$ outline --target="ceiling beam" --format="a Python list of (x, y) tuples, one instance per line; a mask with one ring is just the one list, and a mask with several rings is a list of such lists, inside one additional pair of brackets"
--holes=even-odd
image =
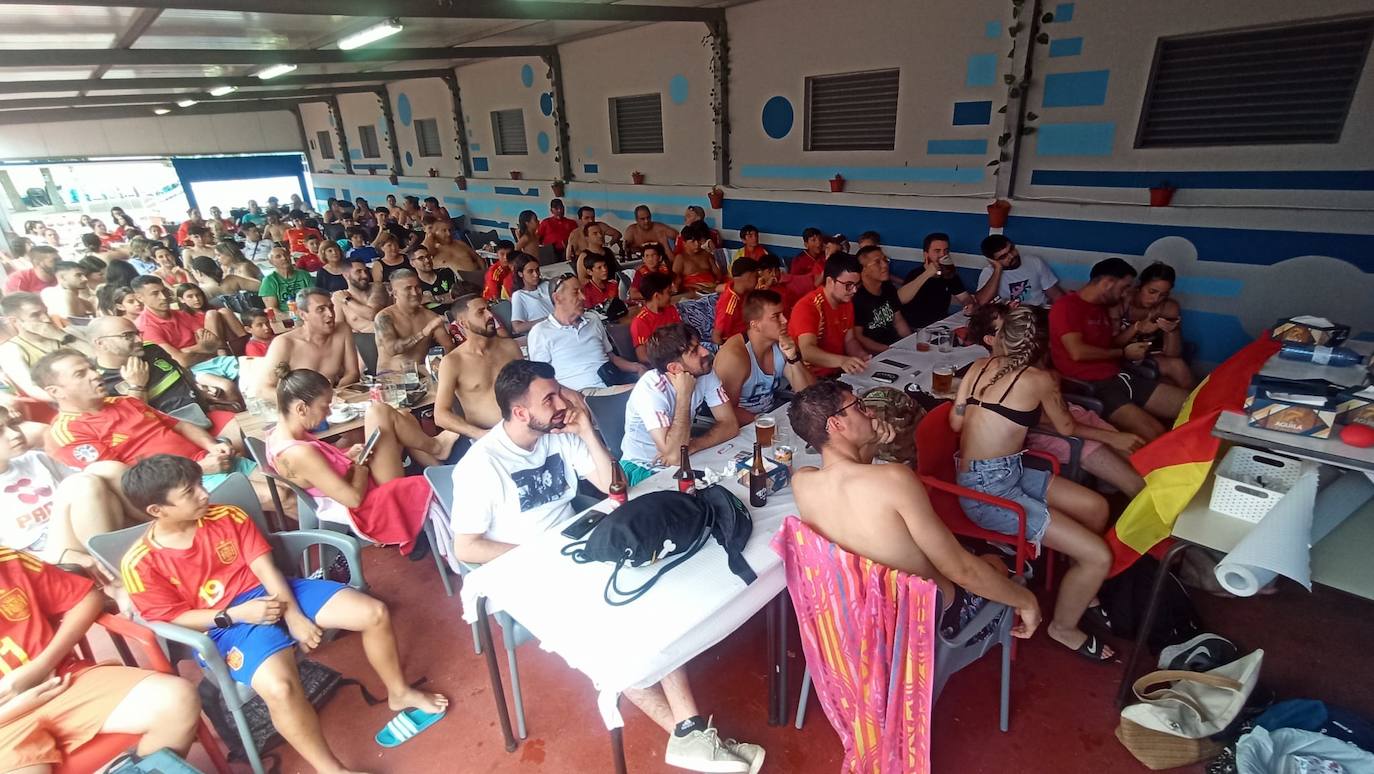
[(381, 12), (403, 18), (493, 19), (578, 21), (709, 22), (723, 19), (724, 8), (619, 4), (596, 2), (557, 2), (545, 0), (449, 0), (443, 3), (432, 0), (393, 0), (380, 4), (373, 0), (3, 0), (2, 4), (160, 8), (274, 14), (375, 17)]
[(237, 92), (220, 97), (211, 97), (206, 94), (184, 93), (158, 93), (131, 95), (92, 96), (71, 98), (31, 98), (0, 101), (0, 113), (18, 110), (50, 110), (70, 107), (75, 108), (108, 106), (145, 105), (151, 107), (170, 106), (180, 100), (197, 99), (203, 104), (235, 103), (248, 101), (283, 100), (309, 101), (313, 99), (326, 99), (332, 95), (352, 93), (374, 93), (378, 88), (374, 86), (358, 86), (354, 87), (280, 91)]
[(298, 86), (379, 81), (395, 81), (422, 78), (443, 78), (450, 71), (446, 69), (378, 71), (369, 72), (280, 76), (266, 82), (253, 76), (86, 79), (0, 82), (0, 95), (9, 94), (79, 91), (88, 92), (145, 89), (198, 89), (205, 90), (222, 85), (242, 87), (269, 86)]
[(371, 47), (347, 51), (334, 49), (320, 50), (223, 50), (203, 49), (48, 49), (0, 50), (0, 67), (70, 67), (89, 66), (220, 65), (325, 64), (401, 61), (444, 61), (545, 55), (551, 46), (474, 46), (449, 48), (403, 48)]
[[(112, 48), (119, 49), (130, 49), (156, 20), (161, 14), (163, 9), (150, 7), (141, 9), (132, 19), (124, 31), (115, 42)], [(102, 65), (91, 74), (93, 79), (101, 78), (110, 70), (110, 65)], [(85, 96), (84, 90), (79, 96)]]
[[(146, 106), (114, 106), (110, 107), (56, 109), (52, 110), (0, 111), (0, 125), (15, 125), (90, 120), (103, 120), (123, 118), (156, 118)], [(256, 100), (243, 102), (211, 103), (197, 105), (187, 109), (175, 109), (174, 114), (179, 116), (225, 114), (237, 114), (266, 111), (289, 111), (292, 103), (282, 100)]]

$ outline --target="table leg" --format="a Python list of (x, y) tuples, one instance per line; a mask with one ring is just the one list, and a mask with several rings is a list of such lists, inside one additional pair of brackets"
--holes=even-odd
[(1191, 543), (1183, 540), (1175, 539), (1174, 545), (1169, 548), (1160, 563), (1151, 591), (1130, 655), (1127, 660), (1116, 697), (1117, 707), (1123, 707), (1131, 693), (1131, 687), (1136, 677), (1136, 669), (1142, 652), (1148, 652), (1147, 640), (1156, 618), (1158, 602), (1172, 566), (1182, 553)]
[(787, 649), (789, 626), (791, 615), (790, 597), (786, 589), (778, 597), (779, 602), (777, 659), (778, 687), (777, 705), (781, 724), (786, 724), (788, 717), (788, 699), (789, 687), (787, 675), (788, 658)]
[(477, 602), (478, 632), (479, 639), (487, 665), (490, 681), (507, 752), (514, 752), (517, 746), (504, 693), (504, 686), (501, 678), (495, 650), (493, 646), (489, 618), (487, 611), (485, 597), (478, 597)]
[(767, 650), (768, 690), (768, 725), (775, 726), (782, 724), (782, 715), (779, 711), (777, 684), (777, 665), (778, 661), (777, 642), (778, 612), (775, 604), (770, 601), (765, 610)]
[[(624, 753), (623, 738), (623, 726), (609, 730), (610, 733), (615, 774), (627, 774), (627, 765)], [(618, 707), (620, 697), (617, 694), (616, 701)]]

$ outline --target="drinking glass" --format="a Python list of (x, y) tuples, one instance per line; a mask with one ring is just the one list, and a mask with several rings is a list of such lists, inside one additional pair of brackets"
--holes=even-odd
[(929, 351), (931, 347), (930, 340), (930, 332), (925, 329), (921, 329), (917, 333), (916, 346), (917, 352), (925, 352)]
[(403, 383), (406, 389), (417, 389), (420, 383), (418, 367), (417, 361), (407, 360), (403, 362), (401, 371)]
[(774, 432), (776, 425), (776, 419), (771, 416), (763, 415), (757, 417), (755, 421), (755, 430), (757, 442), (763, 447), (772, 447), (774, 440)]

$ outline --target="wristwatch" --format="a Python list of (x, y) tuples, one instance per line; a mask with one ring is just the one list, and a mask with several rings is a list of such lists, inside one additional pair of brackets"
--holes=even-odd
[(226, 607), (226, 609), (216, 613), (213, 620), (215, 627), (225, 629), (231, 627), (234, 623)]
[(795, 358), (788, 358), (784, 352), (785, 363), (792, 364), (800, 363), (803, 359), (799, 351)]

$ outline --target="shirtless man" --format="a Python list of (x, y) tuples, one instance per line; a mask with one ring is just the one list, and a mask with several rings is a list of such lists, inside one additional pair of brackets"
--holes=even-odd
[(624, 234), (624, 243), (626, 252), (632, 254), (639, 251), (642, 245), (649, 242), (656, 242), (666, 246), (673, 245), (678, 235), (677, 231), (664, 224), (653, 221), (650, 209), (645, 205), (640, 205), (635, 208), (635, 223), (626, 227)]
[(597, 221), (594, 207), (584, 205), (578, 208), (578, 227), (569, 236), (565, 257), (569, 262), (575, 256), (580, 254), (582, 250), (587, 249), (588, 242), (582, 231), (588, 225), (594, 223), (599, 226), (603, 237), (610, 236), (613, 241), (620, 241), (624, 235), (618, 230), (603, 222)]
[(475, 441), (503, 419), (495, 398), (494, 383), (497, 375), (506, 364), (522, 357), (519, 346), (511, 339), (498, 335), (498, 326), (486, 300), (477, 295), (469, 294), (457, 299), (453, 305), (453, 313), (465, 336), (464, 342), (442, 359), (439, 369), (434, 414), (435, 424), (442, 429), (455, 431)]
[(450, 221), (436, 219), (426, 227), (426, 234), (423, 244), (434, 258), (435, 267), (445, 267), (458, 271), (480, 271), (486, 268), (485, 263), (468, 244), (452, 238), (452, 225)]
[(336, 310), (336, 317), (341, 317), (351, 331), (362, 333), (371, 333), (375, 331), (374, 320), (377, 315), (387, 304), (384, 287), (373, 282), (367, 263), (362, 257), (356, 255), (345, 259), (345, 278), (348, 284), (347, 289), (334, 292), (331, 297)]
[(349, 327), (336, 325), (334, 305), (330, 301), (329, 294), (317, 287), (302, 291), (298, 297), (298, 311), (303, 324), (273, 339), (269, 347), (261, 371), (262, 380), (257, 389), (259, 397), (274, 404), (278, 378), (277, 367), (279, 363), (288, 363), (291, 369), (310, 369), (321, 373), (335, 385), (345, 385), (357, 382), (360, 375), (359, 359)]
[(682, 289), (693, 289), (708, 293), (714, 291), (717, 285), (722, 279), (722, 273), (714, 252), (714, 242), (709, 229), (703, 221), (696, 221), (683, 228), (682, 235), (683, 251), (673, 259), (673, 272), (680, 280)]
[(909, 467), (893, 464), (872, 465), (875, 448), (894, 436), (892, 427), (872, 417), (846, 384), (828, 379), (810, 386), (795, 397), (787, 413), (793, 430), (811, 445), (821, 450), (823, 467), (802, 467), (791, 479), (801, 519), (840, 547), (891, 568), (930, 579), (938, 585), (945, 608), (940, 617), (941, 630), (960, 631), (988, 600), (1003, 603), (1014, 609), (1019, 619), (1011, 633), (1018, 638), (1029, 638), (1042, 620), (1038, 603), (1032, 592), (1010, 580), (1000, 560), (992, 557), (977, 558), (962, 547), (935, 512), (921, 483)]
[(208, 228), (201, 226), (188, 229), (187, 234), (188, 242), (183, 246), (181, 257), (183, 262), (187, 263), (195, 257), (202, 255), (213, 258), (215, 257), (215, 251), (210, 245), (210, 232)]
[(392, 272), (390, 282), (394, 303), (377, 314), (374, 321), (378, 354), (377, 372), (402, 370), (405, 363), (413, 361), (424, 374), (427, 350), (432, 346), (440, 346), (447, 352), (453, 349), (454, 343), (443, 318), (423, 307), (419, 278), (411, 269), (403, 269)]
[(71, 317), (93, 317), (95, 313), (95, 305), (83, 293), (87, 288), (87, 275), (82, 266), (76, 262), (60, 261), (53, 265), (57, 282), (56, 286), (42, 289), (39, 294), (50, 314), (64, 320)]

